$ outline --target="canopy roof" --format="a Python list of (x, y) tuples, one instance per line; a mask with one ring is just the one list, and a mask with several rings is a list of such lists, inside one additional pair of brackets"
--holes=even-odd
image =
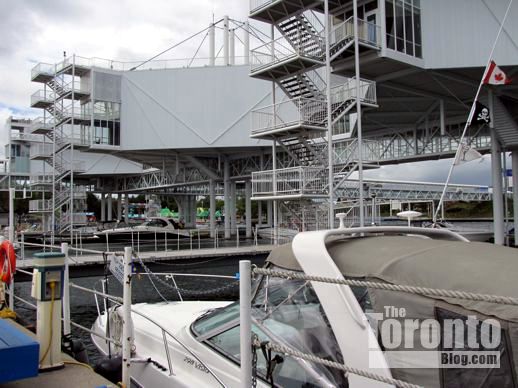
[[(374, 237), (332, 239), (326, 243), (330, 255), (344, 276), (359, 278), (374, 278), (394, 284), (409, 285), (514, 297), (518, 299), (518, 288), (516, 284), (518, 273), (518, 250), (486, 243), (435, 240), (414, 236), (372, 236)], [(500, 305), (496, 304), (455, 299), (447, 299), (448, 302), (487, 314), (518, 322), (518, 306)], [(267, 261), (285, 269), (301, 271), (290, 245), (284, 245), (272, 251)]]

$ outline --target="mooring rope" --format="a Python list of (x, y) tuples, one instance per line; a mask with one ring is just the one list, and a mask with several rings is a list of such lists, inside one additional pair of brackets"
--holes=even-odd
[(393, 291), (399, 291), (427, 296), (431, 296), (461, 299), (518, 306), (518, 298), (503, 296), (483, 294), (463, 291), (431, 288), (416, 286), (402, 285), (378, 282), (350, 279), (337, 279), (326, 277), (310, 275), (298, 272), (277, 270), (271, 270), (263, 268), (254, 268), (252, 273), (287, 279), (291, 279), (315, 281), (336, 284), (351, 286), (364, 287)]
[(256, 339), (253, 343), (253, 347), (260, 348), (264, 345), (267, 349), (271, 349), (273, 351), (312, 362), (324, 365), (332, 368), (341, 370), (347, 373), (353, 374), (381, 382), (393, 385), (400, 388), (421, 388), (421, 386), (408, 383), (404, 381), (387, 377), (365, 370), (348, 366), (340, 363), (317, 357), (310, 354), (304, 353), (285, 346), (270, 342), (262, 343)]

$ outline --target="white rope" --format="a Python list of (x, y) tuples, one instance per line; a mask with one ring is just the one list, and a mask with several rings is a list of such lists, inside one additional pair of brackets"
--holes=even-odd
[(349, 279), (336, 279), (318, 276), (308, 275), (301, 273), (290, 271), (269, 270), (262, 268), (254, 268), (252, 272), (255, 274), (259, 274), (288, 279), (308, 280), (336, 284), (387, 290), (394, 291), (399, 291), (427, 296), (432, 296), (450, 298), (455, 298), (469, 300), (518, 306), (518, 299), (513, 297), (483, 294), (461, 291), (431, 288), (415, 286), (399, 285), (387, 283), (368, 281)]
[[(268, 349), (273, 351), (298, 358), (304, 359), (308, 361), (320, 364), (349, 373), (381, 382), (393, 385), (400, 388), (420, 388), (420, 386), (408, 383), (404, 381), (387, 377), (365, 370), (356, 368), (341, 364), (337, 362), (331, 361), (311, 355), (312, 354), (303, 353), (295, 350), (275, 343), (268, 342), (263, 345)], [(262, 344), (258, 340), (254, 340), (253, 345), (254, 347), (261, 348)]]

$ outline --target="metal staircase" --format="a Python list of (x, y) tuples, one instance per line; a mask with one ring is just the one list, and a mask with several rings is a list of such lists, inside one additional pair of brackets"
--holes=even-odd
[[(83, 145), (74, 135), (79, 125), (86, 123), (90, 120), (81, 114), (81, 105), (89, 100), (90, 96), (89, 91), (81, 87), (81, 77), (89, 74), (89, 68), (83, 65), (75, 67), (75, 58), (65, 58), (61, 63), (54, 66), (43, 64), (39, 64), (34, 67), (31, 73), (33, 81), (43, 83), (46, 88), (42, 91), (36, 92), (31, 98), (31, 106), (44, 109), (47, 113), (46, 118), (35, 123), (34, 132), (44, 134), (49, 141), (53, 152), (47, 152), (49, 147), (43, 152), (35, 153), (34, 157), (46, 161), (48, 165), (52, 167), (52, 191), (53, 199), (43, 204), (35, 204), (31, 208), (33, 212), (42, 211), (53, 211), (55, 222), (52, 232), (63, 233), (70, 230), (74, 225), (86, 223), (86, 218), (81, 215), (85, 208), (86, 192), (76, 187), (70, 187), (74, 174), (85, 171), (83, 164), (72, 159), (74, 148)], [(44, 178), (45, 183), (50, 180)]]
[[(287, 97), (274, 104), (253, 110), (251, 137), (276, 141), (278, 162), (276, 170), (252, 172), (253, 199), (277, 200), (280, 211), (278, 226), (300, 230), (311, 230), (328, 227), (328, 206), (326, 202), (329, 196), (328, 143), (327, 132), (330, 127), (334, 134), (340, 124), (348, 132), (333, 141), (333, 188), (342, 185), (357, 170), (360, 163), (359, 145), (354, 136), (355, 119), (345, 117), (357, 112), (357, 101), (366, 109), (377, 108), (376, 83), (365, 79), (345, 79), (333, 78), (330, 88), (331, 124), (328, 117), (327, 85), (321, 72), (326, 60), (326, 40), (323, 15), (323, 1), (299, 0), (250, 0), (250, 18), (274, 25), (280, 36), (251, 51), (251, 65), (250, 76), (274, 82)], [(329, 32), (330, 56), (331, 65), (336, 61), (354, 57), (354, 19), (338, 20), (343, 13), (337, 12)], [(381, 35), (379, 26), (358, 19), (358, 38), (362, 50), (381, 50)], [(361, 162), (365, 168), (377, 168), (380, 148), (365, 141), (362, 145)], [(329, 0), (330, 9), (340, 9), (347, 1)]]
[(295, 15), (277, 24), (277, 27), (282, 35), (294, 48), (296, 50), (312, 54), (318, 57), (325, 57), (325, 40), (322, 35), (324, 27), (316, 15), (311, 10), (305, 14), (302, 13)]

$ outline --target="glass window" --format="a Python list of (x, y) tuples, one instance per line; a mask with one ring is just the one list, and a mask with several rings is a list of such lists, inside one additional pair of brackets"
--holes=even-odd
[[(507, 331), (498, 327), (492, 330), (500, 330), (500, 336), (501, 340), (500, 345), (495, 348), (491, 349), (484, 348), (482, 339), (483, 333), (481, 329), (483, 322), (437, 307), (436, 312), (437, 318), (441, 326), (443, 335), (441, 337), (441, 350), (444, 351), (450, 350), (455, 351), (498, 351), (500, 354), (500, 368), (445, 368), (441, 369), (441, 387), (445, 388), (464, 387), (486, 387), (513, 388), (517, 386), (513, 380), (514, 371), (512, 367), (513, 363), (507, 336)], [(468, 337), (469, 329), (469, 325), (476, 335), (476, 341), (469, 341)], [(473, 348), (470, 342), (476, 343), (477, 347)]]
[(403, 8), (403, 4), (402, 0), (396, 0), (395, 7), (395, 14), (396, 46), (397, 51), (404, 52), (405, 47), (404, 44), (404, 27)]
[(422, 58), (422, 54), (421, 45), (422, 45), (421, 38), (421, 26), (420, 9), (416, 7), (415, 6), (417, 0), (414, 0), (413, 17), (413, 25), (415, 48), (415, 56), (418, 57)]
[(414, 42), (413, 25), (412, 18), (413, 12), (413, 8), (409, 0), (406, 0), (404, 8), (404, 15), (405, 37), (405, 52), (409, 55), (414, 55)]
[(373, 11), (373, 10), (377, 9), (377, 1), (372, 1), (369, 3), (365, 4), (365, 12)]
[(234, 303), (224, 308), (215, 310), (214, 310), (205, 316), (200, 318), (194, 322), (193, 327), (194, 331), (199, 335), (204, 335), (209, 332), (213, 331), (216, 328), (221, 327), (229, 322), (236, 321), (239, 319), (239, 303)]
[(391, 49), (395, 49), (395, 26), (394, 7), (394, 3), (390, 0), (386, 0), (386, 19), (387, 47)]
[[(339, 346), (318, 298), (309, 282), (262, 277), (252, 302), (253, 331), (258, 336), (260, 341), (272, 341), (316, 356), (343, 363), (343, 359)], [(213, 312), (195, 322), (192, 326), (193, 333), (203, 339), (209, 337), (206, 343), (234, 361), (239, 362), (239, 304), (235, 304)], [(297, 388), (329, 386), (344, 387), (348, 385), (347, 377), (338, 370), (286, 356), (283, 363), (274, 370), (274, 382), (280, 386)], [(266, 364), (261, 351), (258, 351), (257, 372), (265, 379)]]
[(421, 40), (421, 33), (420, 2), (416, 0), (386, 0), (385, 10), (386, 14), (386, 42), (387, 48), (399, 51), (412, 56), (422, 57)]

